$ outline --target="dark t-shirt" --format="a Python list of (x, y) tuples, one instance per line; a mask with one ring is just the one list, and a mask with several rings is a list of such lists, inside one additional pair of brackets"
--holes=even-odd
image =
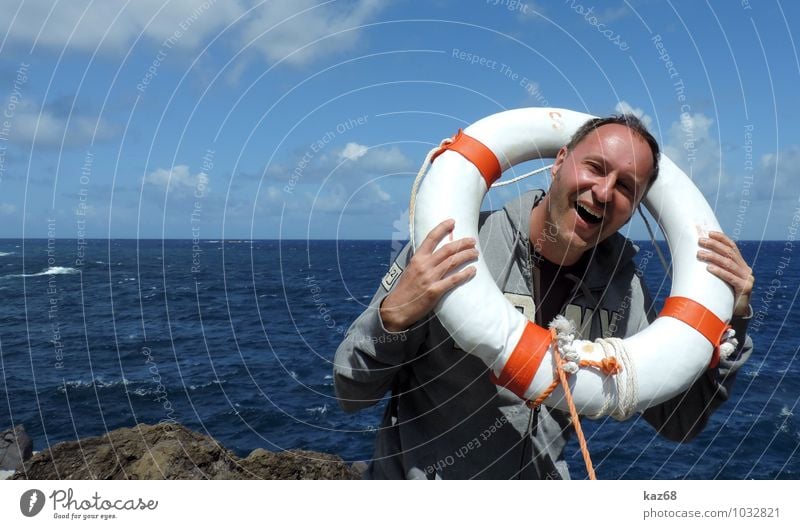
[(550, 323), (559, 313), (572, 296), (578, 283), (574, 280), (566, 276), (574, 276), (578, 278), (582, 278), (588, 262), (590, 252), (586, 252), (575, 264), (567, 266), (552, 263), (533, 250), (532, 258), (534, 285), (536, 313), (537, 323), (542, 326), (547, 327)]

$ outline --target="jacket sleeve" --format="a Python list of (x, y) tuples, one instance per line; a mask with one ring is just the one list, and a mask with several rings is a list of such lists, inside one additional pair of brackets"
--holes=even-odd
[[(752, 312), (746, 317), (734, 317), (730, 323), (736, 334), (738, 345), (733, 354), (726, 360), (721, 359), (718, 366), (703, 373), (687, 391), (661, 404), (645, 410), (642, 415), (662, 436), (676, 442), (688, 442), (703, 430), (712, 414), (729, 398), (736, 378), (736, 373), (749, 358), (753, 348), (752, 340), (747, 334), (747, 329)], [(655, 317), (649, 295), (643, 283), (641, 283), (647, 315), (646, 321), (643, 317), (636, 332), (647, 326)]]
[(396, 285), (397, 279), (405, 268), (410, 258), (410, 246), (406, 245), (392, 265), (366, 310), (353, 322), (336, 352), (333, 369), (334, 384), (337, 397), (342, 408), (350, 412), (371, 406), (380, 401), (392, 385), (395, 376), (405, 363), (413, 359), (427, 336), (427, 324), (425, 320), (416, 323), (410, 328), (402, 332), (389, 332), (384, 326), (380, 316), (380, 306), (383, 300)]

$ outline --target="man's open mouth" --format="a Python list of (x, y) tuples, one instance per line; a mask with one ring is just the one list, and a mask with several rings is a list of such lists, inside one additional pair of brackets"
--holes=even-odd
[(603, 218), (602, 212), (595, 212), (591, 210), (585, 206), (581, 204), (576, 202), (576, 209), (579, 216), (586, 222), (590, 224), (598, 224), (602, 222)]

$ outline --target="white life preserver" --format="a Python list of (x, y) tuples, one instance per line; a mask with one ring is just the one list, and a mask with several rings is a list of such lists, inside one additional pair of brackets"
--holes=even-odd
[[(592, 415), (606, 413), (620, 406), (617, 388), (633, 385), (639, 387), (629, 408), (639, 412), (685, 391), (709, 366), (732, 313), (733, 299), (731, 287), (708, 272), (705, 264), (696, 258), (699, 238), (720, 227), (711, 208), (686, 174), (662, 154), (659, 175), (643, 202), (665, 232), (673, 259), (674, 273), (668, 308), (648, 328), (623, 340), (625, 351), (635, 359), (635, 370), (622, 370), (610, 384), (610, 377), (592, 369), (581, 369), (571, 377), (572, 397), (580, 413)], [(416, 195), (413, 231), (416, 248), (434, 227), (447, 218), (455, 219), (454, 238), (471, 237), (478, 240), (478, 219), (481, 203), (492, 182), (511, 166), (536, 158), (552, 158), (578, 128), (593, 116), (563, 109), (525, 108), (496, 113), (469, 126), (436, 156)], [(459, 347), (483, 360), (500, 382), (524, 399), (534, 399), (553, 383), (554, 349), (547, 331), (527, 320), (500, 292), (484, 261), (480, 248), (475, 277), (444, 295), (435, 309), (438, 318)], [(607, 357), (602, 343), (576, 340), (573, 345), (582, 360), (600, 361)], [(558, 387), (543, 403), (567, 410), (562, 389)], [(534, 365), (534, 372), (519, 373)]]

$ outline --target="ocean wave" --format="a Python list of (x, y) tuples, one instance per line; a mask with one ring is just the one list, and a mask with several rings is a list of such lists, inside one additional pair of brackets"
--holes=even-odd
[(193, 391), (205, 388), (214, 385), (222, 385), (228, 381), (224, 379), (220, 380), (219, 379), (215, 379), (208, 382), (198, 385), (189, 385), (189, 389)]
[(322, 406), (318, 406), (310, 408), (306, 408), (306, 412), (307, 412), (312, 415), (317, 416), (323, 416), (327, 414), (328, 410), (327, 403)]
[(14, 254), (14, 252), (0, 252), (0, 257), (2, 257), (9, 256)]
[(57, 275), (74, 274), (79, 272), (79, 270), (72, 268), (68, 267), (54, 266), (55, 267), (50, 267), (43, 271), (38, 273), (28, 274), (15, 274), (4, 276), (2, 277), (5, 278), (32, 277), (36, 277), (48, 275)]
[(94, 386), (101, 389), (114, 387), (122, 385), (126, 386), (132, 383), (128, 379), (109, 380), (105, 380), (99, 377), (89, 381), (79, 380), (67, 380), (62, 384), (57, 387), (57, 390), (62, 393), (66, 392), (67, 388), (74, 390), (88, 389)]
[(134, 395), (142, 397), (148, 396), (154, 394), (155, 392), (151, 387), (150, 389), (143, 387), (141, 387), (132, 392)]

